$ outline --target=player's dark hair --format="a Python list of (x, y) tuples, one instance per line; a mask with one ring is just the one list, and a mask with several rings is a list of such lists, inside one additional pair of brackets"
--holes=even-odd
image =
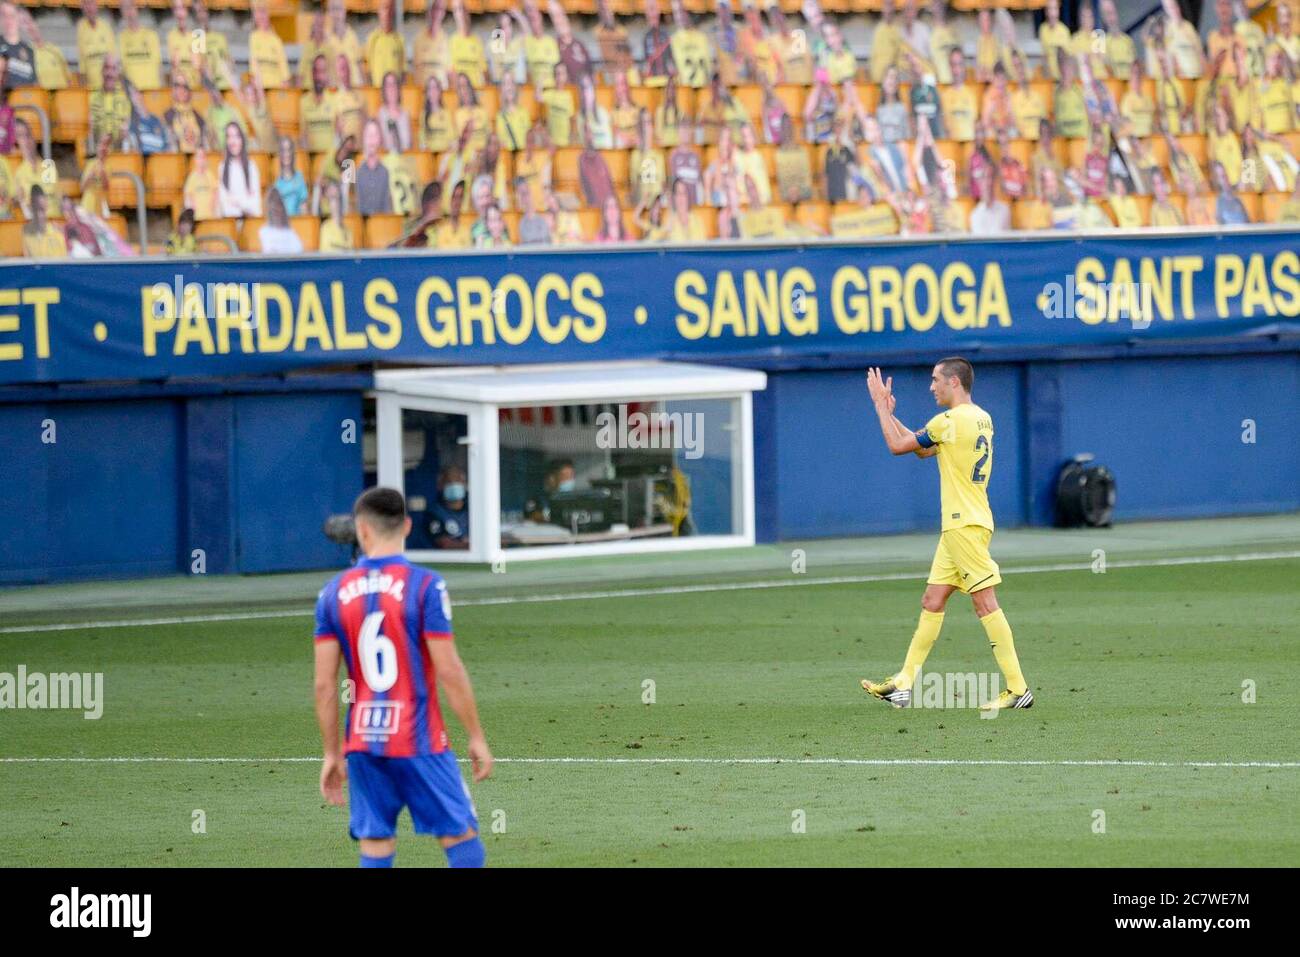
[(969, 394), (973, 388), (974, 372), (972, 364), (966, 359), (959, 357), (948, 357), (937, 363), (944, 378), (956, 377), (965, 391)]
[(391, 534), (400, 531), (407, 516), (406, 504), (402, 493), (393, 488), (381, 487), (373, 487), (365, 491), (356, 499), (353, 510), (355, 516), (359, 518), (364, 517), (369, 524), (382, 534)]

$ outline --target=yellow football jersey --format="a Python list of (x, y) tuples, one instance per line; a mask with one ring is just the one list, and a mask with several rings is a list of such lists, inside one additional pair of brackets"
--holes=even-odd
[(248, 51), (249, 61), (257, 61), (263, 86), (267, 89), (278, 89), (291, 86), (292, 78), (282, 41), (272, 30), (262, 31), (254, 29), (250, 35)]
[(479, 89), (484, 88), (487, 65), (486, 53), (481, 39), (475, 33), (464, 36), (457, 34), (450, 39), (449, 50), (451, 61), (451, 69), (457, 73), (465, 73), (472, 87)]
[(71, 75), (65, 57), (57, 46), (47, 41), (34, 48), (37, 82), (40, 87), (47, 90), (66, 89), (71, 85)]
[(149, 91), (160, 89), (162, 85), (162, 58), (160, 41), (157, 33), (150, 29), (142, 27), (133, 30), (124, 28), (119, 35), (119, 46), (123, 70), (128, 80), (139, 89)]
[(301, 96), (299, 102), (300, 129), (303, 133), (308, 151), (315, 153), (327, 152), (333, 148), (335, 141), (335, 131), (338, 112), (333, 93), (327, 90), (317, 99), (314, 91)]
[(105, 58), (111, 53), (115, 53), (117, 45), (113, 28), (109, 20), (101, 15), (93, 27), (85, 17), (78, 20), (76, 34), (80, 69), (86, 80), (86, 86), (92, 90), (99, 89), (102, 85), (102, 69)]
[(972, 403), (964, 403), (933, 417), (917, 437), (923, 447), (937, 446), (941, 488), (942, 531), (972, 525), (994, 530), (993, 518), (987, 495), (987, 485), (992, 468), (993, 440), (993, 426), (990, 414)]
[(524, 38), (525, 57), (531, 84), (545, 89), (555, 86), (554, 70), (561, 57), (555, 37), (548, 35), (534, 37), (530, 35)]
[(350, 251), (356, 248), (355, 241), (351, 231), (345, 223), (337, 222), (333, 219), (327, 219), (322, 222), (319, 234), (319, 251), (326, 252)]
[(713, 65), (710, 45), (707, 35), (696, 29), (677, 30), (672, 36), (670, 43), (680, 85), (695, 88), (702, 88), (708, 85), (713, 71)]
[(366, 60), (369, 68), (371, 85), (375, 87), (381, 87), (386, 73), (393, 72), (400, 82), (405, 71), (406, 52), (404, 39), (401, 34), (377, 29), (368, 36), (366, 47)]

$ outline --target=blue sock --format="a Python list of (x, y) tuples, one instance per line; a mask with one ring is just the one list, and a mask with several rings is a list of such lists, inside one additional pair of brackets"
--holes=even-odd
[(360, 868), (394, 868), (395, 851), (394, 853), (384, 857), (376, 857), (368, 856), (363, 853), (360, 856)]
[(445, 848), (449, 866), (453, 868), (483, 868), (485, 861), (485, 848), (480, 838), (477, 836)]

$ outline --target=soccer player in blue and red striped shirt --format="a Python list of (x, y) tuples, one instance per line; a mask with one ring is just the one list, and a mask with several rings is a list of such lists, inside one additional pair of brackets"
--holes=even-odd
[[(449, 742), (438, 701), (439, 684), (468, 736), (468, 751), (476, 783), (490, 776), (493, 760), (480, 725), (470, 679), (453, 642), (450, 602), (444, 580), (437, 573), (412, 565), (402, 553), (411, 525), (402, 493), (382, 486), (365, 491), (354, 504), (356, 534), (363, 556), (356, 565), (335, 577), (318, 596), (315, 635), (315, 702), (325, 752), (319, 788), (329, 804), (344, 805), (343, 782), (350, 781), (350, 835), (360, 842), (362, 867), (392, 867), (395, 851), (396, 818), (404, 806), (409, 808), (416, 833), (436, 835), (453, 867), (482, 867), (485, 855), (472, 802)], [(347, 667), (351, 697), (342, 749), (339, 740), (338, 670), (341, 660)]]

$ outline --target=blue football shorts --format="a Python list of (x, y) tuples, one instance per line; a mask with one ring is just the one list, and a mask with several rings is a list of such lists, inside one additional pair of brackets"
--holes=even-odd
[(413, 757), (386, 757), (357, 752), (347, 754), (350, 818), (350, 834), (353, 839), (383, 839), (395, 836), (397, 818), (403, 807), (409, 809), (416, 833), (444, 837), (457, 836), (478, 828), (476, 813), (454, 752), (447, 750), (439, 754)]

